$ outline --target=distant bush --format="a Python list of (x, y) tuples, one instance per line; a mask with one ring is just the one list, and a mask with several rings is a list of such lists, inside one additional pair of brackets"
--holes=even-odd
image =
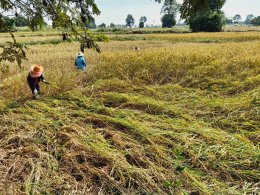
[(144, 22), (140, 22), (139, 24), (139, 28), (144, 28)]
[(189, 19), (188, 23), (190, 27), (190, 29), (194, 32), (218, 32), (222, 31), (222, 28), (225, 22), (224, 19), (224, 15), (225, 14), (216, 12), (209, 11), (204, 13), (199, 13)]
[(112, 32), (117, 32), (122, 30), (118, 28), (114, 28), (113, 27)]
[(96, 31), (98, 32), (106, 32), (106, 29), (102, 28), (101, 28)]

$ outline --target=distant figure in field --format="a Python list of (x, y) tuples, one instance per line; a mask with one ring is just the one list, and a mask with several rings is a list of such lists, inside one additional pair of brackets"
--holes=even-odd
[(136, 46), (135, 49), (135, 51), (140, 51), (140, 48)]
[(44, 69), (42, 66), (36, 65), (34, 65), (32, 66), (27, 78), (27, 82), (30, 88), (35, 99), (39, 98), (40, 96), (40, 86), (39, 84), (42, 80), (42, 82), (47, 83), (45, 80), (43, 75)]
[(84, 59), (84, 54), (81, 52), (80, 51), (77, 55), (77, 56), (75, 60), (75, 66), (76, 66), (78, 70), (86, 70), (87, 63), (86, 62), (85, 57)]

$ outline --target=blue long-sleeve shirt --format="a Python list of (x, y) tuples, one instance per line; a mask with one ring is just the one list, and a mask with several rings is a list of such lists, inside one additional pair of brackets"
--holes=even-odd
[(79, 69), (85, 69), (87, 65), (86, 61), (83, 56), (78, 56), (75, 61), (75, 66)]

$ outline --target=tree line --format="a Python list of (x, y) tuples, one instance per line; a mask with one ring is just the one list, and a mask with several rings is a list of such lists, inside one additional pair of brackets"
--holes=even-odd
[(260, 16), (255, 17), (253, 14), (250, 14), (246, 16), (246, 20), (244, 21), (242, 21), (242, 18), (240, 14), (237, 14), (233, 17), (229, 18), (225, 18), (225, 23), (228, 24), (245, 24), (249, 25), (260, 26)]
[(3, 32), (10, 31), (14, 30), (15, 27), (24, 27), (29, 26), (29, 20), (23, 16), (21, 15), (17, 15), (16, 17), (12, 17), (4, 16), (1, 14), (0, 15), (0, 32)]
[[(181, 15), (181, 19), (183, 19), (185, 23), (189, 25), (191, 30), (194, 32), (204, 31), (209, 32), (215, 32), (222, 31), (223, 25), (228, 24), (244, 24), (257, 26), (260, 25), (260, 17), (255, 17), (251, 14), (248, 15), (245, 21), (241, 22), (242, 18), (241, 15), (237, 14), (234, 17), (230, 18), (225, 17), (224, 12), (220, 9), (225, 5), (226, 1), (224, 0), (208, 0), (208, 6), (200, 7), (206, 2), (202, 0), (198, 0), (190, 1), (186, 0), (183, 4), (178, 4), (176, 0), (164, 0), (161, 11), (162, 16), (161, 20), (163, 28), (170, 28), (176, 25), (176, 17), (179, 12)], [(132, 28), (136, 23), (136, 22), (132, 14), (128, 14), (125, 21), (125, 25), (116, 25), (112, 22), (108, 27), (112, 28), (119, 27), (123, 27), (121, 26)], [(138, 28), (144, 28), (147, 20), (147, 16), (143, 16), (139, 19)], [(101, 23), (98, 27), (103, 28), (107, 27), (105, 23)], [(98, 26), (94, 25), (95, 29)]]

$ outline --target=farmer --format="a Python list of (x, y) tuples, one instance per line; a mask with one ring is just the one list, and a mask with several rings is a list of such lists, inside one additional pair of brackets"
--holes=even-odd
[(39, 98), (40, 94), (40, 88), (39, 84), (42, 80), (44, 83), (48, 83), (45, 80), (43, 75), (44, 69), (42, 66), (37, 65), (33, 65), (31, 68), (31, 69), (28, 75), (27, 80), (29, 86), (35, 99)]
[(84, 54), (81, 52), (80, 51), (77, 55), (77, 56), (75, 60), (75, 66), (76, 66), (78, 70), (85, 70), (87, 65), (86, 61), (84, 57)]
[(135, 51), (140, 51), (140, 48), (136, 46), (135, 49)]

